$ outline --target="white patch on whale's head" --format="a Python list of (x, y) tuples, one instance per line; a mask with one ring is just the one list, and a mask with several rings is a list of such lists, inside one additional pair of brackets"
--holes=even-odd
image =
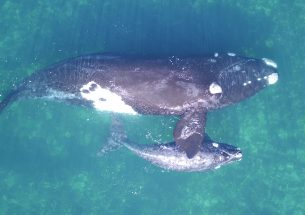
[(278, 80), (278, 73), (273, 73), (269, 75), (268, 74), (267, 78), (266, 78), (269, 85), (275, 84)]
[(222, 93), (222, 89), (221, 86), (214, 82), (209, 86), (209, 92), (212, 94), (217, 94)]
[(273, 61), (267, 58), (262, 58), (262, 59), (266, 65), (270, 66), (276, 69), (277, 68), (277, 64)]
[(212, 145), (216, 148), (220, 147), (219, 146), (219, 144), (217, 143), (212, 143)]
[(100, 85), (93, 81), (90, 81), (90, 82), (84, 85), (80, 88), (80, 93), (83, 99), (87, 100), (92, 102), (94, 108), (100, 111), (107, 111), (119, 113), (132, 114), (137, 114), (137, 112), (130, 106), (125, 103), (120, 96), (112, 92), (108, 89), (102, 88)]

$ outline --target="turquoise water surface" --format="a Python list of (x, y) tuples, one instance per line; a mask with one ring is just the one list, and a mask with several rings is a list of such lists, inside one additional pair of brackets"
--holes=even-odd
[[(305, 1), (258, 0), (254, 1), (232, 0), (82, 0), (60, 1), (56, 0), (0, 0), (0, 100), (16, 84), (37, 70), (69, 57), (98, 52), (165, 55), (179, 54), (188, 55), (218, 52), (234, 52), (242, 55), (260, 58), (269, 57), (278, 63), (280, 79), (277, 84), (238, 104), (209, 113), (206, 129), (210, 136), (217, 140), (241, 147), (243, 151), (243, 160), (213, 171), (198, 173), (184, 173), (163, 171), (125, 149), (112, 152), (103, 157), (97, 156), (98, 151), (106, 142), (109, 133), (111, 116), (107, 113), (102, 113), (76, 106), (44, 100), (20, 99), (11, 105), (0, 114), (0, 214), (176, 214), (287, 214), (300, 215), (305, 214), (305, 103), (304, 96), (305, 70)], [(125, 116), (127, 134), (140, 143), (166, 142), (172, 140), (172, 130), (178, 118), (151, 116)]]

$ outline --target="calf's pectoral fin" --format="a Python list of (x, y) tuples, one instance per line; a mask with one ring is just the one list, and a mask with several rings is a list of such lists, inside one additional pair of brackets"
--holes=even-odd
[(202, 144), (204, 137), (204, 130), (206, 119), (206, 112), (202, 111), (193, 110), (186, 112), (178, 122), (174, 131), (174, 138), (176, 143), (180, 149), (186, 152), (188, 158), (193, 158), (200, 149), (200, 145)]

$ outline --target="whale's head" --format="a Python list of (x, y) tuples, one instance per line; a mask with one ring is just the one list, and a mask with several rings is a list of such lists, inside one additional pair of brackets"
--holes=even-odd
[(224, 105), (238, 102), (244, 99), (253, 95), (267, 86), (275, 84), (278, 80), (277, 65), (274, 61), (266, 58), (261, 59), (247, 58), (235, 56), (228, 56), (223, 59), (223, 67), (219, 71), (217, 75), (217, 81), (212, 83), (209, 90), (211, 94), (217, 94), (222, 105)]
[(242, 159), (242, 151), (238, 148), (232, 145), (227, 144), (223, 143), (209, 142), (205, 143), (204, 142), (206, 148), (207, 149), (204, 149), (209, 151), (209, 154), (213, 154), (213, 159), (211, 165), (216, 169), (223, 165), (236, 161), (238, 161)]

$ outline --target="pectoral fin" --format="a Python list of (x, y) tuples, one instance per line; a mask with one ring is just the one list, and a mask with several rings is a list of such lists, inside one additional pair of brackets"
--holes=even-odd
[(178, 122), (174, 131), (174, 138), (176, 143), (179, 147), (182, 150), (186, 152), (188, 158), (193, 158), (200, 149), (200, 146), (202, 143), (204, 136), (204, 129), (206, 121), (206, 112), (193, 110), (185, 113), (182, 117)]

